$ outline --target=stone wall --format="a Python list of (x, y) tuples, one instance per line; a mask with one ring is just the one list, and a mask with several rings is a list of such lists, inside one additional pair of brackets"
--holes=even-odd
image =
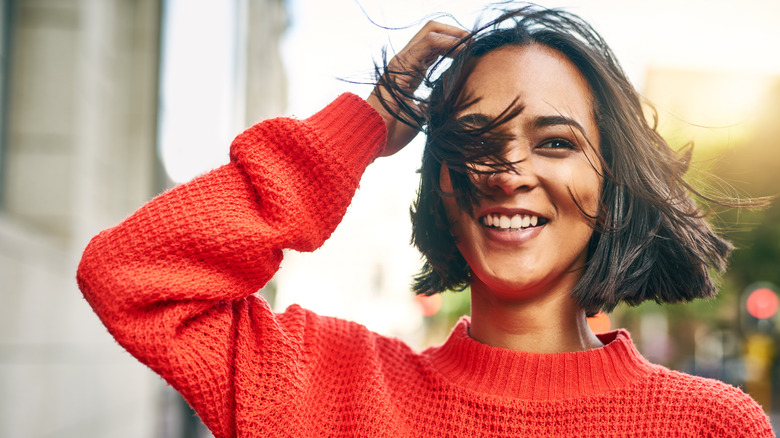
[[(164, 414), (166, 384), (117, 345), (82, 298), (74, 278), (80, 254), (92, 235), (118, 222), (165, 187), (156, 152), (159, 60), (162, 0), (2, 0), (0, 4), (9, 15), (0, 18), (0, 23), (10, 24), (6, 68), (1, 79), (6, 79), (6, 105), (0, 109), (5, 120), (0, 157), (0, 321), (0, 437), (167, 437)], [(246, 119), (253, 120), (284, 111), (284, 80), (277, 45), (286, 23), (283, 0), (239, 0), (247, 12)]]

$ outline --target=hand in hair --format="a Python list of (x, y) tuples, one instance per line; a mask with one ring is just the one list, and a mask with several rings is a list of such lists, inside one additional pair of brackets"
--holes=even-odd
[[(447, 56), (455, 53), (460, 42), (471, 34), (463, 29), (430, 20), (388, 64), (383, 75), (367, 100), (380, 114), (384, 120), (388, 131), (386, 148), (381, 156), (389, 156), (399, 151), (415, 137), (421, 127), (411, 120), (400, 120), (392, 114), (402, 114), (399, 108), (410, 108), (415, 112), (420, 111), (412, 97), (425, 76), (427, 70), (441, 56)], [(396, 87), (385, 87), (388, 82), (395, 82)], [(390, 89), (403, 90), (400, 94)]]

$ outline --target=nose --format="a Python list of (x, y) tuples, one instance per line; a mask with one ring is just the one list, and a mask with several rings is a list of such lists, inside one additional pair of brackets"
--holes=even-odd
[(485, 184), (490, 191), (502, 193), (506, 195), (511, 195), (519, 191), (527, 191), (532, 189), (538, 185), (539, 181), (533, 166), (532, 160), (530, 160), (528, 154), (522, 153), (514, 153), (506, 159), (512, 160), (513, 165), (510, 169), (500, 170), (496, 172), (487, 174)]

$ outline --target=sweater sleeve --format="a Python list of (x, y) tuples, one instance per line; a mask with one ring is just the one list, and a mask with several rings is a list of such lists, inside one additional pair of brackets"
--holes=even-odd
[[(293, 315), (274, 315), (255, 293), (271, 279), (281, 263), (283, 248), (311, 252), (323, 244), (343, 217), (367, 165), (381, 152), (387, 134), (381, 117), (361, 98), (346, 93), (309, 119), (278, 118), (258, 123), (239, 135), (231, 146), (231, 162), (153, 199), (120, 224), (95, 236), (85, 250), (77, 272), (78, 284), (88, 302), (117, 341), (133, 355), (161, 375), (186, 398), (217, 437), (235, 435), (237, 355), (278, 346), (264, 346), (257, 332), (275, 340), (284, 336), (285, 323), (299, 325)], [(259, 320), (260, 331), (242, 335), (242, 330), (253, 330), (246, 320)], [(294, 309), (300, 320), (306, 314)], [(239, 345), (251, 341), (257, 345)]]

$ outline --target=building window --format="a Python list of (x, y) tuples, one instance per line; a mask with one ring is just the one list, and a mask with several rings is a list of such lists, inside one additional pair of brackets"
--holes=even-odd
[(0, 207), (2, 209), (6, 186), (5, 178), (7, 142), (8, 140), (7, 131), (8, 105), (9, 75), (11, 40), (13, 21), (12, 19), (13, 13), (14, 0), (0, 0)]
[(229, 145), (235, 134), (243, 128), (245, 84), (243, 77), (245, 56), (244, 19), (245, 1), (237, 0), (222, 2), (182, 0), (166, 0), (164, 4), (162, 33), (158, 151), (169, 179), (175, 183), (184, 182), (227, 161)]

